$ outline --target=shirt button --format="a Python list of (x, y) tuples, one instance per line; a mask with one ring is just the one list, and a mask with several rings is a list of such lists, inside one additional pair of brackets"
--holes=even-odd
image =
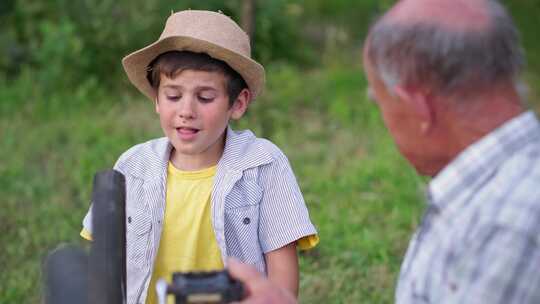
[(247, 217), (243, 219), (243, 224), (247, 225), (250, 224), (250, 218)]
[(128, 223), (131, 223), (132, 221), (131, 217), (129, 215), (128, 219)]

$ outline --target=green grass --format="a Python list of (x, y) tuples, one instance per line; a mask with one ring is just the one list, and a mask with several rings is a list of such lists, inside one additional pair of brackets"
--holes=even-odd
[[(422, 182), (396, 151), (379, 117), (376, 107), (365, 99), (365, 82), (359, 66), (330, 68), (306, 73), (287, 66), (276, 66), (269, 69), (269, 83), (265, 97), (255, 102), (247, 117), (237, 124), (236, 129), (249, 127), (273, 140), (289, 157), (305, 196), (312, 218), (320, 233), (321, 242), (317, 249), (301, 254), (301, 299), (306, 303), (390, 303), (397, 271), (411, 231), (417, 222), (421, 206)], [(151, 103), (137, 95), (113, 96), (99, 90), (99, 84), (91, 82), (69, 94), (51, 94), (27, 85), (28, 81), (20, 81), (1, 93), (4, 107), (0, 115), (1, 145), (0, 154), (0, 205), (0, 241), (3, 249), (0, 253), (0, 303), (39, 303), (41, 296), (41, 264), (46, 253), (60, 243), (81, 243), (78, 234), (90, 198), (93, 173), (111, 167), (120, 153), (136, 143), (161, 135), (158, 120)]]
[[(397, 152), (383, 126), (375, 106), (365, 99), (365, 82), (358, 66), (347, 69), (330, 70), (298, 80), (302, 84), (309, 83), (311, 88), (319, 88), (320, 92), (312, 92), (291, 115), (288, 120), (294, 122), (289, 128), (281, 128), (274, 140), (289, 156), (301, 185), (313, 219), (320, 231), (321, 243), (316, 250), (302, 255), (301, 300), (305, 303), (391, 303), (393, 298), (393, 288), (398, 268), (410, 234), (417, 221), (421, 205), (422, 183)], [(293, 96), (306, 90), (300, 85)]]
[(50, 100), (27, 104), (24, 110), (2, 118), (0, 124), (1, 133), (0, 168), (1, 209), (0, 218), (0, 242), (3, 248), (0, 254), (0, 303), (38, 303), (40, 292), (40, 264), (46, 252), (62, 242), (77, 242), (81, 219), (88, 206), (91, 191), (93, 174), (97, 171), (111, 166), (119, 153), (137, 141), (158, 133), (149, 114), (145, 114), (140, 101), (128, 105), (111, 101), (112, 107), (102, 103), (94, 106), (89, 103), (85, 106), (70, 104), (67, 95), (63, 99), (67, 106), (56, 106)]

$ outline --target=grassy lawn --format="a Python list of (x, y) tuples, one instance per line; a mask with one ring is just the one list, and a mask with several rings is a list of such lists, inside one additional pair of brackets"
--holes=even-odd
[[(320, 233), (321, 242), (317, 249), (301, 254), (301, 300), (306, 303), (388, 303), (392, 301), (395, 278), (410, 234), (419, 219), (424, 183), (397, 153), (379, 117), (376, 107), (365, 99), (365, 82), (359, 66), (331, 68), (307, 72), (284, 66), (276, 66), (269, 69), (269, 84), (264, 97), (254, 103), (248, 115), (235, 128), (251, 128), (258, 134), (270, 138), (283, 149), (289, 157), (305, 196), (312, 218)], [(98, 84), (91, 83), (72, 92), (54, 95), (48, 95), (29, 86), (27, 90), (16, 88), (2, 93), (4, 100), (27, 100), (18, 104), (6, 103), (0, 117), (1, 142), (0, 157), (0, 205), (0, 241), (3, 249), (0, 253), (0, 303), (39, 303), (41, 295), (41, 264), (45, 254), (60, 243), (81, 243), (78, 234), (90, 198), (93, 173), (111, 167), (120, 153), (134, 144), (161, 135), (158, 119), (150, 103), (132, 92), (121, 95), (99, 91)]]

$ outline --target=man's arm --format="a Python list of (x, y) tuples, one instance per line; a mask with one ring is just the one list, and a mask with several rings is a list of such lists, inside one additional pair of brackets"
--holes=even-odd
[(267, 267), (268, 278), (274, 283), (279, 286), (286, 289), (296, 297), (298, 293), (299, 276), (297, 251), (296, 246), (296, 241), (283, 247), (265, 254), (265, 258)]
[(245, 299), (238, 304), (296, 304), (297, 302), (294, 296), (287, 290), (275, 284), (266, 278), (253, 267), (246, 264), (244, 264), (233, 258), (228, 259), (228, 269), (232, 277), (242, 282), (245, 287)]

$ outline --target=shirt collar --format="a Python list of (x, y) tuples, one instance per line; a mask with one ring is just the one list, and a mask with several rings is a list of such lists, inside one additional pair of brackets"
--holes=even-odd
[(428, 200), (430, 204), (434, 205), (440, 209), (450, 202), (458, 195), (464, 193), (467, 189), (471, 189), (477, 184), (482, 182), (484, 178), (488, 177), (499, 165), (503, 161), (520, 149), (533, 139), (540, 137), (540, 125), (536, 116), (531, 110), (516, 116), (465, 149), (435, 177), (430, 181), (428, 189)]
[(272, 162), (274, 157), (265, 149), (254, 143), (256, 139), (255, 135), (250, 131), (248, 130), (237, 132), (228, 127), (226, 133), (226, 140), (223, 154), (218, 164), (218, 168), (226, 168), (231, 170), (240, 171)]
[[(226, 137), (224, 150), (217, 167), (222, 167), (233, 170), (240, 171), (253, 167), (272, 162), (274, 157), (266, 150), (256, 145), (252, 145), (256, 139), (255, 135), (250, 130), (240, 131), (235, 131), (229, 126), (226, 131)], [(159, 171), (162, 171), (167, 165), (169, 161), (170, 153), (172, 149), (172, 145), (167, 138), (163, 138), (163, 140), (158, 141), (153, 149), (155, 151), (156, 159), (159, 163)]]

